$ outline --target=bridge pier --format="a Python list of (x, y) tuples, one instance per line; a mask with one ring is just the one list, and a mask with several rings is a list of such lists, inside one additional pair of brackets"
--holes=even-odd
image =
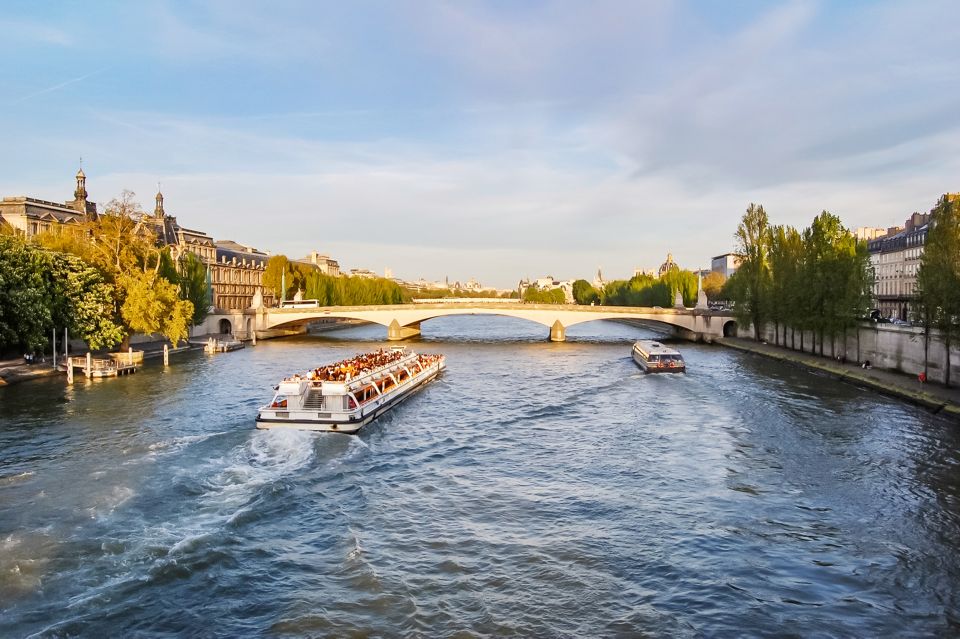
[(400, 341), (419, 336), (421, 334), (420, 325), (420, 321), (406, 326), (400, 326), (395, 318), (387, 328), (387, 341)]
[(559, 320), (556, 320), (552, 326), (550, 330), (550, 341), (555, 342), (565, 342), (565, 327), (561, 324)]

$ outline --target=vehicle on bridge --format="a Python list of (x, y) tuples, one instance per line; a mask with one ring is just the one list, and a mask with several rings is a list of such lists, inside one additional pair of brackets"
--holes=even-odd
[(262, 429), (285, 428), (318, 431), (355, 433), (368, 423), (404, 400), (422, 386), (436, 378), (445, 368), (445, 356), (417, 354), (401, 346), (360, 355), (284, 379), (275, 389), (275, 395), (270, 403), (260, 408), (256, 420), (256, 427)]
[(314, 299), (310, 300), (284, 300), (279, 302), (278, 307), (281, 308), (318, 308), (320, 305), (318, 299)]
[(676, 350), (665, 346), (659, 342), (651, 340), (639, 340), (634, 345), (632, 351), (633, 358), (645, 373), (667, 372), (680, 373), (685, 372), (685, 363), (681, 354)]

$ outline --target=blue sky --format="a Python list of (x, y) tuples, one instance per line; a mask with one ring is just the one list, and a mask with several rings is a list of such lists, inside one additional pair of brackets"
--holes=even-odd
[(848, 226), (893, 226), (915, 210), (928, 210), (942, 192), (960, 190), (960, 31), (960, 3), (954, 2), (423, 2), (191, 2), (5, 3), (0, 15), (3, 36), (0, 194), (68, 200), (81, 154), (92, 199), (102, 203), (130, 188), (150, 210), (157, 181), (162, 182), (168, 211), (184, 225), (296, 258), (319, 249), (348, 267), (391, 268), (400, 278), (470, 278), (506, 288), (522, 276), (592, 277), (599, 265), (610, 278), (658, 265), (669, 251), (686, 267), (708, 266), (710, 256), (732, 250), (735, 225), (749, 202), (763, 203), (775, 222), (804, 225), (823, 208), (838, 213)]

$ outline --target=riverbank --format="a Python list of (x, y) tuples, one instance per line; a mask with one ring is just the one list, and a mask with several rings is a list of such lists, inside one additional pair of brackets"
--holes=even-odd
[(825, 358), (743, 338), (720, 338), (715, 343), (826, 373), (831, 376), (873, 389), (886, 395), (896, 397), (927, 408), (936, 414), (941, 412), (960, 418), (960, 389), (946, 387), (940, 384), (931, 382), (921, 383), (916, 377), (893, 371), (878, 368), (864, 369), (855, 363), (843, 363)]
[[(62, 363), (62, 358), (58, 356), (58, 368), (52, 368), (52, 360), (47, 360), (34, 364), (26, 364), (22, 358), (0, 361), (0, 387), (7, 386), (27, 381), (67, 374)], [(135, 350), (144, 352), (143, 359), (154, 359), (163, 357), (163, 340), (153, 342), (143, 342), (135, 345)], [(173, 355), (194, 350), (201, 350), (202, 346), (189, 345), (169, 349), (169, 354)], [(71, 352), (71, 356), (85, 356), (86, 350), (85, 351)]]

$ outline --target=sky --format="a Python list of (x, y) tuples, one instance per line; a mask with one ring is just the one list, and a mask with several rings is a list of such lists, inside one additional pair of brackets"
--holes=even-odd
[(91, 199), (102, 204), (129, 188), (149, 211), (160, 182), (167, 209), (182, 225), (297, 259), (314, 250), (336, 257), (344, 268), (392, 269), (397, 278), (468, 280), (509, 289), (522, 277), (592, 278), (601, 267), (605, 278), (629, 277), (635, 268), (657, 268), (669, 251), (684, 268), (709, 268), (710, 257), (734, 250), (736, 224), (750, 202), (763, 204), (773, 222), (804, 227), (823, 209), (837, 213), (848, 227), (899, 225), (913, 211), (928, 211), (942, 193), (960, 191), (960, 2), (902, 2), (542, 1), (152, 2), (5, 2), (0, 10), (3, 56), (0, 65), (0, 195), (70, 200), (81, 156)]

